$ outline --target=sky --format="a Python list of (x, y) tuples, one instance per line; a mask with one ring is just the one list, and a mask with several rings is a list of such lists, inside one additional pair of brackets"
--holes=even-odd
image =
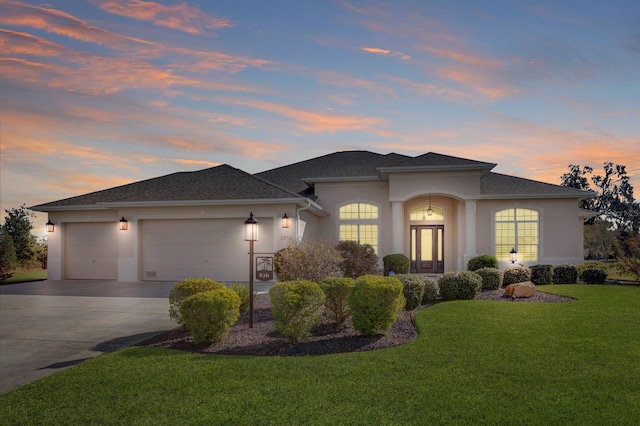
[[(598, 173), (606, 161), (625, 165), (638, 199), (640, 192), (640, 0), (456, 0), (375, 1), (325, 0), (226, 0), (210, 1), (78, 0), (16, 1), (0, 0), (0, 207), (4, 209), (35, 205), (179, 171), (193, 171), (224, 164), (255, 173), (338, 151), (365, 150), (383, 154), (393, 152), (413, 156), (433, 152), (499, 164), (493, 171), (558, 184), (570, 164), (589, 165)], [(43, 233), (47, 214), (37, 214), (34, 233)]]

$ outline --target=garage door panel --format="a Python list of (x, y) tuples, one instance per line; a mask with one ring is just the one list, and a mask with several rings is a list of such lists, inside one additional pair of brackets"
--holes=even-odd
[(65, 240), (66, 278), (71, 279), (117, 279), (117, 260), (118, 250), (117, 229), (113, 223), (70, 223), (65, 225)]

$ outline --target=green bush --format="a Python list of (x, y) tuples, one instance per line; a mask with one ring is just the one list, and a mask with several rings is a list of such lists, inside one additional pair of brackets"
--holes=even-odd
[(531, 282), (535, 285), (540, 285), (551, 284), (553, 281), (553, 272), (554, 270), (553, 265), (543, 264), (533, 265), (530, 267), (531, 271)]
[(607, 278), (608, 272), (604, 268), (598, 267), (585, 268), (582, 274), (582, 280), (587, 284), (605, 284)]
[(390, 254), (383, 257), (384, 271), (384, 275), (387, 277), (392, 270), (395, 274), (408, 274), (410, 269), (410, 262), (408, 258), (403, 254)]
[(508, 268), (504, 271), (503, 286), (505, 287), (511, 284), (531, 281), (531, 271), (530, 267), (518, 266)]
[(279, 333), (293, 342), (301, 342), (309, 336), (313, 327), (317, 324), (319, 318), (323, 311), (325, 296), (319, 285), (312, 281), (305, 280), (301, 281), (286, 281), (275, 284), (269, 291), (275, 328)]
[[(248, 285), (240, 283), (235, 283), (230, 286), (230, 290), (234, 291), (239, 297), (241, 302), (239, 310), (241, 314), (247, 310), (249, 306), (249, 295), (250, 293)], [(253, 296), (255, 301), (256, 292)]]
[(607, 264), (602, 262), (596, 261), (587, 261), (582, 264), (577, 266), (578, 272), (578, 276), (581, 280), (583, 273), (585, 269), (595, 267), (605, 269), (603, 270), (608, 271), (609, 269)]
[(325, 314), (331, 317), (334, 322), (340, 327), (350, 315), (348, 304), (348, 297), (355, 284), (354, 279), (349, 277), (330, 277), (320, 282), (319, 285), (325, 295)]
[(482, 268), (498, 268), (498, 262), (496, 257), (486, 254), (482, 254), (472, 258), (468, 261), (467, 270), (471, 271), (475, 271)]
[(10, 278), (15, 272), (18, 263), (17, 260), (15, 248), (12, 237), (0, 226), (0, 281)]
[(212, 343), (218, 341), (227, 334), (231, 326), (236, 323), (240, 314), (240, 297), (233, 291), (224, 287), (195, 294), (184, 299), (180, 307), (180, 313), (185, 327), (194, 338), (194, 343)]
[(425, 285), (421, 276), (412, 274), (398, 274), (394, 276), (403, 284), (403, 295), (405, 299), (405, 308), (408, 310), (413, 310), (422, 304), (425, 290)]
[(501, 288), (503, 281), (504, 277), (504, 273), (500, 270), (496, 268), (488, 267), (484, 267), (474, 271), (476, 273), (481, 276), (482, 280), (482, 290), (496, 290)]
[(554, 267), (553, 276), (553, 284), (573, 284), (577, 283), (578, 275), (578, 271), (576, 266), (569, 264), (562, 264)]
[(348, 299), (348, 303), (352, 314), (353, 327), (361, 334), (367, 336), (382, 334), (389, 330), (397, 318), (398, 313), (405, 303), (402, 284), (396, 277), (388, 277), (365, 275), (357, 279)]
[(432, 303), (436, 301), (439, 293), (439, 289), (436, 281), (432, 279), (425, 276), (420, 276), (424, 284), (424, 294), (422, 304), (427, 304)]
[(344, 259), (342, 265), (343, 275), (354, 279), (360, 276), (370, 274), (374, 274), (377, 268), (378, 258), (373, 247), (369, 244), (359, 244), (355, 241), (340, 241), (336, 246), (337, 250)]
[(274, 269), (276, 273), (278, 281), (287, 281), (306, 280), (318, 282), (328, 277), (337, 276), (341, 273), (341, 266), (344, 260), (340, 254), (336, 249), (324, 240), (315, 240), (308, 242), (297, 243), (279, 251), (274, 256)]
[(440, 294), (443, 300), (468, 300), (472, 299), (480, 292), (482, 285), (482, 277), (478, 274), (472, 271), (458, 271), (456, 272), (447, 272), (439, 279), (438, 283)]
[(226, 289), (226, 286), (211, 279), (201, 278), (187, 278), (175, 284), (169, 295), (169, 301), (170, 305), (169, 310), (169, 314), (170, 318), (174, 319), (179, 323), (183, 323), (181, 316), (180, 309), (181, 305), (186, 298), (201, 292), (224, 288)]

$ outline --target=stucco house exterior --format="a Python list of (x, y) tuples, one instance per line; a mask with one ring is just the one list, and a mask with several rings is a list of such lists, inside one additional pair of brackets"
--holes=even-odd
[(247, 281), (250, 267), (247, 242), (244, 237), (244, 222), (252, 212), (259, 223), (259, 239), (254, 243), (256, 256), (268, 256), (295, 241), (322, 238), (328, 241), (352, 240), (372, 244), (380, 258), (390, 253), (402, 253), (411, 259), (411, 272), (433, 274), (464, 269), (470, 257), (483, 253), (495, 255), (503, 269), (509, 265), (509, 251), (516, 249), (519, 262), (526, 265), (538, 264), (583, 263), (583, 223), (588, 214), (578, 208), (578, 201), (595, 194), (570, 188), (492, 172), (496, 164), (431, 153), (414, 157), (392, 153), (384, 155), (366, 151), (345, 151), (331, 154), (251, 175), (227, 164), (199, 171), (176, 173), (31, 207), (35, 211), (47, 212), (54, 231), (49, 232), (49, 279), (109, 279), (123, 281), (171, 281), (191, 277), (208, 277), (224, 282)]

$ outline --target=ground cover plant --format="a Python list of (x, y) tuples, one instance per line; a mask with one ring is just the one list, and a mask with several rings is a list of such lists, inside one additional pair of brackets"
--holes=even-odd
[(617, 424), (635, 424), (640, 416), (640, 329), (637, 325), (640, 314), (640, 288), (628, 286), (566, 285), (538, 287), (538, 291), (557, 293), (577, 299), (570, 303), (525, 303), (472, 300), (439, 303), (419, 311), (415, 317), (420, 336), (409, 344), (381, 350), (320, 356), (276, 357), (206, 355), (167, 349), (137, 347), (106, 354), (1, 396), (0, 401), (0, 424), (186, 424), (346, 424)]

